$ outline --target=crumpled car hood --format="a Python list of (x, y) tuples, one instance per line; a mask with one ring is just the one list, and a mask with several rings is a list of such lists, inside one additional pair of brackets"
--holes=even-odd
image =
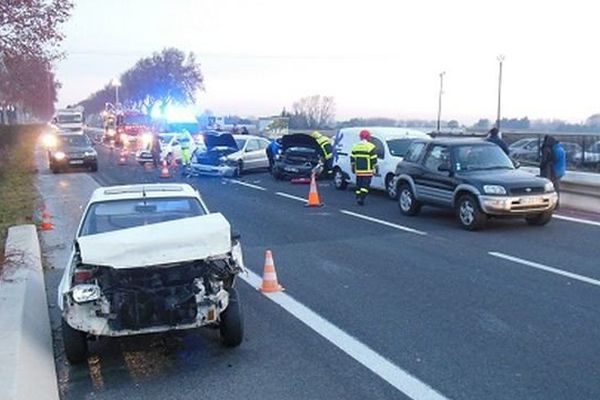
[(106, 266), (118, 269), (146, 267), (204, 259), (227, 255), (231, 250), (231, 228), (229, 223), (221, 213), (215, 213), (202, 216), (182, 219), (81, 237), (77, 239), (79, 247), (82, 263), (91, 265)]

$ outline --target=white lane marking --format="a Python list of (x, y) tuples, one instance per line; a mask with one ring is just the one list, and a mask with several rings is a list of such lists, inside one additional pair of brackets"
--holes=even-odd
[(282, 192), (276, 192), (275, 194), (279, 196), (291, 199), (305, 203), (307, 202), (307, 200), (303, 198), (302, 198), (292, 195)]
[[(415, 400), (445, 400), (448, 399), (426, 384), (391, 362), (387, 359), (311, 310), (288, 295), (281, 292), (264, 295), (277, 304), (324, 338), (407, 396)], [(250, 270), (246, 273), (239, 274), (240, 278), (256, 289), (261, 286), (261, 278)]]
[(240, 185), (251, 188), (263, 191), (266, 191), (267, 189), (263, 187), (249, 183), (246, 182), (233, 179), (227, 179), (228, 182)]
[(556, 268), (533, 262), (516, 257), (497, 252), (489, 252), (488, 254), (495, 257), (500, 258), (534, 268), (566, 277), (583, 282), (598, 286), (600, 286), (600, 281), (595, 279), (590, 278), (585, 276), (573, 273)]
[(383, 225), (404, 231), (420, 235), (427, 235), (426, 232), (421, 231), (408, 227), (402, 225), (396, 224), (375, 218), (345, 210), (340, 210), (341, 213), (372, 222), (378, 223)]
[(553, 215), (553, 219), (554, 218), (567, 221), (596, 226), (600, 227), (600, 222), (583, 219), (565, 216), (561, 215), (556, 215), (557, 214)]

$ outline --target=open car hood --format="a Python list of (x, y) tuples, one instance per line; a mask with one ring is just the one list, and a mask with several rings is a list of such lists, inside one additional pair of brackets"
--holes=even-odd
[(230, 225), (221, 213), (215, 213), (202, 216), (182, 219), (81, 237), (77, 239), (79, 247), (82, 263), (90, 265), (106, 266), (118, 269), (137, 268), (205, 259), (225, 255), (231, 251), (231, 236)]
[(282, 152), (291, 147), (303, 147), (312, 148), (320, 150), (318, 145), (315, 139), (308, 135), (304, 134), (291, 134), (285, 135), (281, 138), (281, 146)]
[(207, 148), (210, 149), (216, 147), (225, 147), (232, 148), (238, 150), (238, 148), (234, 138), (231, 134), (227, 133), (210, 133), (206, 133), (202, 136), (204, 136), (204, 142)]

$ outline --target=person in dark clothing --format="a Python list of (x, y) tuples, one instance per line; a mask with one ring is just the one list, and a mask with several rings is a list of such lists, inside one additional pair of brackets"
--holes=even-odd
[(560, 179), (564, 176), (566, 168), (566, 156), (563, 146), (553, 136), (547, 135), (544, 138), (541, 149), (540, 170), (540, 176), (545, 177), (551, 180), (557, 193), (560, 191)]
[(248, 135), (249, 133), (248, 129), (244, 126), (242, 126), (241, 133), (243, 135)]
[(497, 145), (508, 155), (509, 155), (509, 150), (508, 146), (504, 140), (500, 137), (498, 128), (494, 127), (488, 132), (488, 136), (486, 139), (486, 141), (493, 143)]
[(151, 152), (153, 160), (154, 167), (157, 168), (159, 164), (160, 159), (161, 149), (160, 139), (158, 135), (159, 134), (154, 133), (152, 136), (151, 148)]

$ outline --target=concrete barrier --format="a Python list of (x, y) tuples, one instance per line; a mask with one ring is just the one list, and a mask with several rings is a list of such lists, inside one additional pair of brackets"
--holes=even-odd
[(58, 400), (59, 396), (52, 343), (52, 339), (39, 243), (35, 225), (23, 225), (10, 228), (6, 242), (5, 253), (7, 261), (0, 272), (0, 400), (22, 400), (37, 399)]

